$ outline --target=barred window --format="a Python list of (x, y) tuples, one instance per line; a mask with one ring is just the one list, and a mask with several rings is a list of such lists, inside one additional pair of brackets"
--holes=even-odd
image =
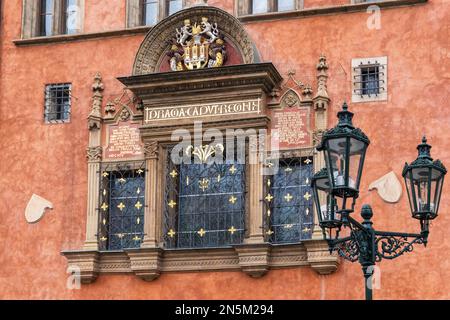
[(134, 163), (118, 163), (102, 164), (102, 169), (100, 173), (100, 177), (99, 228), (99, 241), (101, 250), (119, 250), (129, 248), (138, 248), (143, 241), (144, 233), (145, 182), (145, 163), (138, 162)]
[(67, 83), (62, 84), (51, 84), (46, 86), (45, 95), (45, 106), (44, 117), (46, 123), (59, 123), (66, 122), (70, 121), (71, 105), (71, 84)]
[(387, 100), (387, 57), (377, 57), (379, 58), (356, 59), (352, 59), (353, 89), (352, 102), (376, 101)]
[[(242, 243), (245, 231), (245, 164), (239, 164), (234, 160), (225, 160), (223, 146), (220, 155), (216, 153), (216, 160), (221, 157), (220, 161), (207, 162), (204, 156), (211, 152), (210, 146), (195, 147), (194, 155), (203, 157), (201, 163), (181, 164), (175, 165), (169, 156), (172, 150), (168, 150), (168, 158), (166, 172), (166, 197), (164, 227), (164, 236), (166, 248), (191, 248), (220, 247)], [(217, 145), (214, 151), (217, 152)]]
[(265, 182), (266, 195), (264, 200), (265, 204), (265, 228), (267, 241), (274, 243), (292, 243), (311, 238), (313, 226), (313, 201), (312, 197), (313, 193), (310, 184), (313, 172), (312, 158), (306, 157), (304, 158), (280, 159), (278, 167), (273, 175), (266, 177)]

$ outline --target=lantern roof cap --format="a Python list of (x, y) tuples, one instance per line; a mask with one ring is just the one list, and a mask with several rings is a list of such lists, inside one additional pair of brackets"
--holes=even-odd
[(349, 136), (361, 141), (365, 142), (366, 144), (370, 144), (370, 141), (366, 134), (360, 129), (353, 126), (352, 120), (354, 114), (348, 110), (348, 106), (346, 102), (343, 103), (342, 110), (338, 112), (337, 116), (339, 120), (337, 125), (333, 128), (326, 131), (323, 136), (320, 144), (317, 148), (318, 152), (324, 150), (324, 143), (326, 140), (342, 136)]
[(318, 180), (320, 179), (329, 178), (328, 171), (326, 167), (323, 168), (314, 174), (313, 178), (312, 176), (312, 181)]
[(447, 173), (447, 170), (441, 161), (437, 159), (433, 161), (430, 150), (431, 150), (432, 146), (427, 143), (427, 138), (423, 135), (422, 143), (417, 146), (418, 153), (418, 157), (411, 164), (405, 163), (402, 175), (405, 177), (408, 171), (414, 168), (429, 167), (433, 168), (440, 171), (445, 174)]

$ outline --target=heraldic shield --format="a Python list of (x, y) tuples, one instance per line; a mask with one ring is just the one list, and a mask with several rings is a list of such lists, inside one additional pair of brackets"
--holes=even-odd
[(192, 26), (190, 19), (185, 20), (183, 25), (180, 29), (176, 29), (176, 38), (172, 40), (172, 46), (168, 55), (170, 59), (170, 66), (172, 71), (192, 70), (205, 68), (218, 67), (222, 66), (226, 59), (225, 41), (218, 28), (217, 23), (210, 23), (207, 17), (203, 17), (199, 25), (196, 21)]

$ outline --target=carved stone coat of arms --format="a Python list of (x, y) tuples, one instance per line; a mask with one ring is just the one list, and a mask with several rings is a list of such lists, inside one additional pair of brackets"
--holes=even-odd
[(173, 39), (171, 48), (168, 54), (170, 61), (170, 68), (174, 71), (191, 70), (207, 68), (219, 67), (223, 65), (226, 59), (226, 53), (224, 37), (221, 34), (216, 23), (209, 22), (207, 17), (203, 17), (199, 25), (196, 21), (192, 26), (190, 19), (185, 20), (183, 25), (180, 29), (176, 29), (176, 39)]

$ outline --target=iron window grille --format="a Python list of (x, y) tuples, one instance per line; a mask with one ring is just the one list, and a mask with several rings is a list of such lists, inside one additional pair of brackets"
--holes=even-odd
[(46, 86), (45, 93), (45, 103), (44, 118), (46, 123), (61, 123), (70, 121), (71, 107), (71, 99), (72, 95), (71, 92), (72, 86), (68, 83), (64, 83), (62, 84), (51, 84)]
[(313, 163), (311, 157), (296, 158), (280, 159), (278, 167), (274, 174), (265, 177), (265, 196), (264, 200), (265, 208), (265, 214), (264, 225), (266, 241), (273, 243), (294, 243), (311, 238), (314, 221), (313, 206), (313, 193), (310, 185), (313, 174)]
[[(219, 152), (216, 144), (215, 155), (216, 161), (211, 162), (205, 161), (196, 162), (193, 155), (192, 164), (174, 164), (171, 158), (172, 148), (167, 149), (166, 180), (164, 219), (164, 242), (166, 248), (200, 248), (223, 247), (242, 243), (245, 236), (246, 178), (246, 166), (234, 160), (226, 160), (225, 147), (221, 147)], [(201, 150), (207, 151), (210, 146), (203, 146), (194, 148), (193, 154), (201, 154)]]
[(365, 96), (371, 97), (372, 96), (377, 96), (381, 93), (385, 91), (385, 65), (380, 64), (375, 61), (375, 63), (366, 65), (362, 64), (354, 68), (354, 93), (362, 97)]
[(100, 175), (99, 216), (99, 246), (101, 250), (120, 250), (130, 248), (139, 248), (143, 240), (144, 234), (145, 187), (145, 162), (135, 162), (131, 163), (108, 163), (102, 164)]

